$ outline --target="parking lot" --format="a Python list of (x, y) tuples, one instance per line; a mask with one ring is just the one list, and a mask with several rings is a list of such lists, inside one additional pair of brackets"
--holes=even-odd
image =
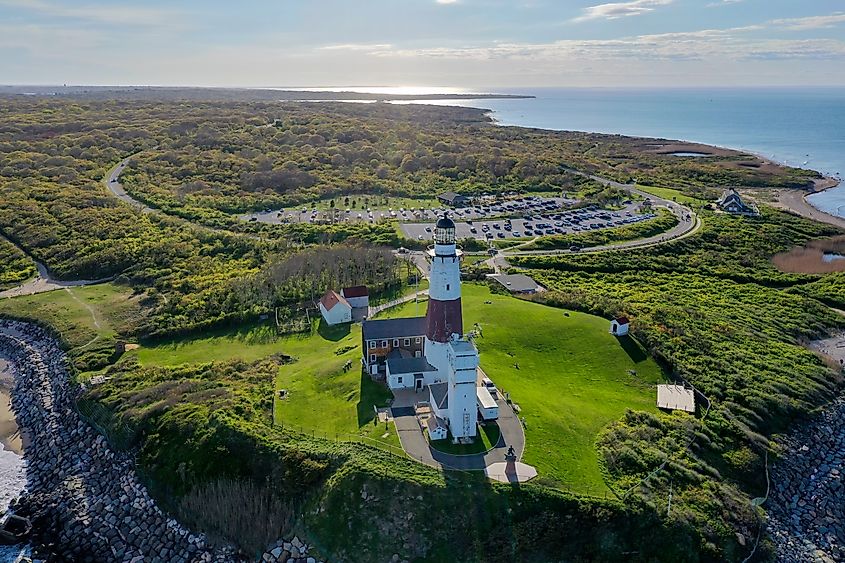
[(498, 201), (481, 202), (477, 205), (462, 208), (436, 207), (372, 209), (337, 209), (333, 211), (318, 211), (305, 206), (295, 209), (267, 210), (241, 216), (242, 220), (276, 224), (283, 223), (316, 223), (354, 221), (376, 222), (382, 219), (393, 219), (403, 222), (433, 222), (447, 212), (455, 220), (465, 219), (472, 221), (481, 219), (533, 213), (545, 213), (559, 210), (568, 205), (576, 204), (578, 200), (555, 197), (526, 196), (521, 198)]
[[(449, 215), (456, 219), (456, 235), (458, 239), (471, 238), (482, 240), (495, 240), (529, 238), (537, 236), (561, 235), (622, 226), (653, 218), (655, 213), (638, 213), (639, 204), (631, 202), (621, 210), (611, 211), (600, 209), (594, 206), (576, 210), (529, 213), (516, 217), (501, 219), (461, 220), (459, 215)], [(427, 240), (433, 237), (433, 228), (431, 223), (404, 223), (399, 226), (406, 237), (417, 240)]]

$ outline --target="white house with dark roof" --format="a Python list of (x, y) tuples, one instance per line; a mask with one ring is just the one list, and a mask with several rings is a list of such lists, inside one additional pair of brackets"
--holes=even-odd
[(352, 307), (348, 301), (342, 296), (333, 290), (328, 290), (320, 300), (319, 307), (324, 320), (328, 325), (334, 325), (351, 322), (352, 320)]
[(724, 191), (717, 203), (719, 209), (727, 213), (738, 215), (754, 216), (759, 215), (759, 211), (755, 206), (745, 203), (742, 199), (740, 195), (735, 189), (732, 188)]

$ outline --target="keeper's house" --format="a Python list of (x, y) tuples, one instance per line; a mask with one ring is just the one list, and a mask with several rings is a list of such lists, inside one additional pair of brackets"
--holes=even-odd
[(326, 323), (330, 325), (335, 325), (344, 323), (348, 323), (352, 321), (352, 307), (346, 299), (333, 290), (328, 290), (320, 300), (319, 305), (320, 311)]
[[(386, 377), (389, 359), (424, 359), (424, 345), (426, 325), (426, 317), (405, 318), (374, 320), (364, 320), (362, 324), (362, 361), (368, 373), (372, 375)], [(400, 372), (399, 367), (394, 362), (394, 376)], [(402, 370), (418, 367), (409, 365), (402, 365)], [(401, 385), (401, 387), (410, 387), (410, 385)]]

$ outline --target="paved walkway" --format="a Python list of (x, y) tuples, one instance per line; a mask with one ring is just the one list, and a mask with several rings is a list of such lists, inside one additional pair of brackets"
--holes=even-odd
[(413, 293), (380, 305), (368, 307), (368, 318), (372, 318), (379, 313), (383, 311), (408, 302), (413, 301), (419, 297), (428, 295), (428, 290), (421, 290)]
[(505, 462), (508, 449), (513, 446), (517, 461), (523, 456), (525, 445), (525, 438), (523, 429), (518, 417), (511, 407), (500, 397), (497, 401), (499, 408), (499, 418), (497, 422), (500, 430), (500, 438), (497, 446), (485, 453), (468, 455), (452, 455), (435, 450), (430, 447), (413, 409), (414, 403), (428, 400), (427, 390), (417, 393), (412, 390), (396, 391), (392, 409), (392, 413), (401, 445), (409, 456), (430, 466), (442, 469), (483, 471), (493, 464)]

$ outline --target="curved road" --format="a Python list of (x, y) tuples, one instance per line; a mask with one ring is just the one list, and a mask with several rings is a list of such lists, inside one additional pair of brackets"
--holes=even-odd
[(107, 174), (104, 182), (109, 191), (116, 197), (129, 204), (144, 213), (150, 213), (156, 211), (145, 204), (133, 198), (127, 193), (119, 182), (119, 177), (126, 167), (133, 155), (130, 155), (111, 168)]

